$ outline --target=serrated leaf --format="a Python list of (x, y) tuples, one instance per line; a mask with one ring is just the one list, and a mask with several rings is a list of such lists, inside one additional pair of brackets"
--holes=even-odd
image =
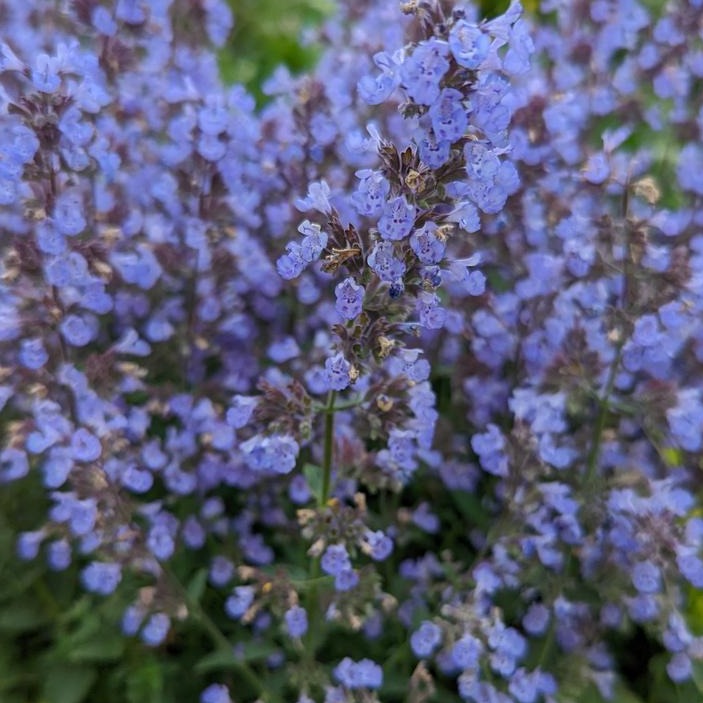
[(85, 700), (91, 688), (97, 677), (97, 672), (94, 668), (65, 664), (60, 664), (51, 667), (47, 672), (43, 687), (43, 695), (46, 703), (80, 703)]

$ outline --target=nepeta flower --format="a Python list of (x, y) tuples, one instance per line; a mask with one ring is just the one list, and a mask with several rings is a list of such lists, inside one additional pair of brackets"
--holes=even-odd
[(229, 695), (229, 689), (223, 684), (212, 684), (202, 691), (200, 698), (200, 703), (231, 703), (231, 699)]
[(650, 561), (643, 561), (635, 564), (632, 570), (632, 581), (636, 589), (641, 593), (649, 594), (658, 592), (660, 589), (660, 573), (658, 568)]
[(356, 192), (353, 194), (351, 199), (352, 203), (360, 214), (370, 216), (378, 216), (382, 213), (390, 187), (390, 183), (380, 172), (369, 169), (363, 169), (355, 173), (356, 177), (360, 179)]
[(57, 198), (53, 214), (53, 223), (59, 233), (66, 236), (74, 236), (81, 233), (86, 227), (87, 223), (83, 213), (83, 206), (79, 192), (69, 190), (64, 192)]
[(20, 364), (32, 370), (37, 370), (43, 367), (47, 362), (49, 358), (42, 340), (37, 338), (22, 340), (19, 355)]
[(353, 278), (349, 277), (335, 286), (336, 306), (337, 312), (345, 319), (352, 320), (358, 316), (362, 310), (365, 290), (363, 286), (358, 285)]
[(368, 257), (368, 265), (382, 280), (393, 284), (401, 278), (405, 272), (406, 268), (405, 264), (400, 260), (395, 257), (392, 242), (379, 242), (374, 247)]
[(436, 139), (442, 141), (455, 142), (463, 136), (468, 126), (468, 110), (463, 103), (464, 96), (459, 91), (452, 88), (446, 88), (441, 92), (437, 101), (433, 103), (429, 110), (429, 114)]
[(453, 645), (451, 652), (452, 659), (456, 666), (462, 669), (476, 669), (479, 664), (479, 659), (484, 649), (482, 642), (471, 635), (466, 634)]
[(364, 549), (375, 561), (383, 561), (389, 556), (393, 548), (393, 542), (388, 536), (381, 531), (369, 531), (366, 532), (364, 542)]
[(144, 643), (151, 647), (155, 647), (159, 645), (165, 640), (170, 628), (170, 618), (164, 613), (155, 613), (148, 618), (141, 631), (140, 636)]
[(385, 240), (397, 241), (406, 237), (410, 232), (415, 221), (416, 210), (415, 206), (408, 202), (404, 195), (393, 199), (387, 202), (383, 209), (381, 217), (378, 222), (378, 228), (381, 235)]
[(100, 440), (86, 429), (81, 427), (74, 432), (71, 439), (72, 458), (77, 461), (86, 462), (91, 462), (97, 460), (102, 453), (102, 448)]
[(238, 619), (242, 617), (253, 603), (255, 595), (254, 587), (248, 586), (237, 586), (232, 593), (227, 599), (225, 603), (225, 609), (228, 615), (234, 619)]
[(329, 389), (339, 391), (346, 389), (351, 383), (351, 375), (352, 365), (346, 359), (341, 351), (325, 361), (325, 376)]
[(470, 69), (477, 69), (488, 56), (491, 42), (489, 37), (480, 27), (465, 20), (461, 19), (453, 25), (449, 35), (449, 47), (454, 58), (460, 66)]
[(435, 649), (440, 645), (442, 637), (441, 629), (435, 623), (428, 621), (424, 621), (420, 626), (420, 628), (413, 633), (410, 639), (410, 643), (414, 653), (421, 658), (425, 658), (431, 656)]
[(330, 545), (325, 550), (321, 559), (321, 567), (324, 572), (335, 577), (342, 572), (351, 570), (351, 564), (347, 550), (343, 545)]
[(94, 561), (83, 570), (81, 575), (83, 583), (86, 589), (100, 595), (109, 595), (115, 590), (121, 579), (121, 568), (119, 564)]
[(342, 592), (348, 591), (356, 587), (359, 582), (359, 576), (357, 572), (350, 568), (346, 568), (335, 574), (334, 585), (336, 590)]
[(443, 258), (446, 246), (445, 242), (437, 236), (438, 227), (433, 221), (428, 221), (423, 227), (414, 231), (409, 240), (412, 249), (422, 264), (438, 264)]
[(337, 666), (334, 670), (334, 674), (337, 680), (345, 687), (353, 690), (363, 688), (376, 689), (381, 687), (383, 678), (382, 668), (369, 659), (365, 659), (355, 662), (346, 656)]
[(306, 263), (310, 263), (318, 259), (327, 245), (328, 236), (327, 233), (321, 230), (320, 226), (306, 220), (299, 226), (298, 231), (304, 235), (301, 245), (301, 254), (303, 259)]
[(299, 606), (294, 606), (286, 611), (284, 618), (289, 635), (294, 638), (300, 638), (307, 632), (308, 624), (307, 613), (305, 609)]
[(448, 49), (446, 42), (433, 38), (419, 44), (410, 55), (405, 57), (400, 69), (401, 82), (403, 87), (408, 94), (416, 103), (424, 105), (432, 105), (438, 98), (440, 91), (440, 81), (449, 68), (449, 63), (447, 59)]
[(226, 417), (228, 424), (237, 429), (241, 429), (247, 425), (258, 402), (256, 398), (237, 395), (232, 398), (231, 405), (227, 410)]
[(289, 473), (295, 466), (299, 448), (298, 444), (292, 437), (284, 435), (274, 435), (267, 437), (256, 435), (240, 445), (247, 465), (254, 471), (269, 471), (281, 474)]

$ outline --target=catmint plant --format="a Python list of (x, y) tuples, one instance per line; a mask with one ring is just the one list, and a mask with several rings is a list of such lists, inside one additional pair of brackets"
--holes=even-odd
[(214, 51), (225, 43), (233, 16), (221, 0), (153, 2), (46, 2), (40, 19), (31, 7), (9, 2), (0, 19), (0, 217), (4, 234), (0, 248), (0, 483), (40, 491), (43, 515), (17, 537), (16, 554), (80, 585), (93, 599), (120, 599), (122, 636), (161, 653), (199, 646), (187, 695), (201, 703), (431, 701), (547, 703), (578, 698), (594, 688), (606, 700), (629, 682), (622, 650), (642, 636), (657, 648), (671, 686), (694, 692), (703, 643), (692, 616), (697, 589), (703, 588), (703, 520), (698, 516), (703, 397), (701, 146), (702, 4), (692, 1), (649, 6), (632, 0), (547, 0), (529, 13), (515, 0), (502, 15), (483, 20), (474, 5), (443, 0), (341, 3), (311, 37), (322, 46), (318, 66), (305, 76), (278, 69), (262, 88), (270, 100), (260, 109), (243, 87), (222, 83)]

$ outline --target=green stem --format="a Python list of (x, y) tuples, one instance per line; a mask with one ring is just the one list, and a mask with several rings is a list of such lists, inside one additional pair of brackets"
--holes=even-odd
[(587, 468), (585, 480), (587, 486), (591, 485), (595, 478), (599, 460), (603, 433), (608, 412), (610, 408), (609, 402), (609, 398), (613, 390), (620, 362), (624, 340), (620, 340), (616, 349), (615, 355), (610, 367), (608, 377), (602, 393), (598, 399), (598, 414), (594, 428), (591, 445), (587, 460)]
[(548, 661), (554, 646), (556, 630), (555, 617), (553, 613), (549, 624), (545, 639), (537, 664), (537, 668), (542, 669), (546, 662)]
[[(591, 487), (595, 479), (600, 455), (603, 433), (610, 405), (609, 400), (614, 387), (625, 341), (625, 331), (621, 322), (619, 332), (619, 337), (614, 357), (611, 363), (606, 382), (598, 401), (599, 408), (590, 449), (587, 460), (587, 467), (585, 480), (587, 487)], [(624, 224), (625, 239), (624, 244), (623, 277), (619, 308), (622, 315), (628, 310), (631, 295), (630, 286), (630, 268), (631, 246), (628, 234), (629, 184), (625, 184), (621, 205), (621, 214)]]
[[(320, 557), (316, 557), (312, 560), (310, 577), (307, 581), (310, 585), (306, 601), (309, 619), (309, 628), (305, 638), (305, 649), (306, 655), (311, 665), (314, 658), (319, 631), (320, 615), (319, 591), (318, 587), (325, 579), (321, 576)], [(322, 486), (317, 505), (317, 509), (324, 509), (329, 499), (331, 484), (334, 430), (334, 418), (336, 391), (329, 391), (327, 402), (324, 412), (324, 435), (322, 473)]]
[(323, 460), (323, 478), (321, 496), (320, 495), (321, 503), (318, 507), (324, 507), (327, 503), (329, 498), (332, 468), (333, 446), (334, 418), (336, 391), (329, 391), (325, 417), (324, 437)]
[(241, 677), (256, 693), (257, 697), (263, 701), (272, 700), (264, 685), (246, 662), (240, 661), (235, 656), (232, 644), (216, 624), (202, 607), (197, 600), (193, 599), (172, 570), (165, 565), (161, 564), (164, 571), (170, 581), (186, 604), (188, 612), (192, 617), (207, 633), (217, 648), (231, 653), (233, 666)]

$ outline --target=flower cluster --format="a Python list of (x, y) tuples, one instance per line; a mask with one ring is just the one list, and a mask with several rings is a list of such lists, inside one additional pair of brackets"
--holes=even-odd
[[(688, 618), (693, 589), (703, 588), (703, 530), (696, 473), (703, 459), (703, 147), (703, 4), (694, 0), (651, 7), (635, 0), (545, 0), (531, 18), (515, 0), (503, 15), (484, 21), (471, 5), (434, 0), (344, 2), (315, 35), (324, 49), (313, 73), (295, 78), (280, 68), (263, 87), (270, 100), (260, 109), (241, 86), (224, 86), (214, 57), (233, 21), (224, 1), (51, 0), (40, 14), (16, 2), (2, 9), (0, 55), (0, 343), (0, 483), (41, 484), (49, 505), (42, 522), (21, 533), (17, 549), (23, 559), (45, 558), (50, 570), (74, 573), (86, 591), (102, 596), (133, 587), (121, 630), (152, 648), (181, 637), (190, 622), (204, 624), (218, 652), (241, 677), (241, 690), (231, 691), (219, 680), (200, 680), (201, 703), (255, 700), (339, 703), (399, 699), (393, 681), (406, 681), (402, 699), (422, 703), (437, 691), (469, 702), (538, 703), (594, 685), (607, 699), (625, 676), (613, 642), (644, 633), (662, 650), (670, 680), (688, 686), (703, 646)], [(245, 647), (269, 644), (261, 664), (247, 664)], [(205, 568), (201, 589), (183, 588)], [(286, 674), (265, 685), (270, 670)]]

